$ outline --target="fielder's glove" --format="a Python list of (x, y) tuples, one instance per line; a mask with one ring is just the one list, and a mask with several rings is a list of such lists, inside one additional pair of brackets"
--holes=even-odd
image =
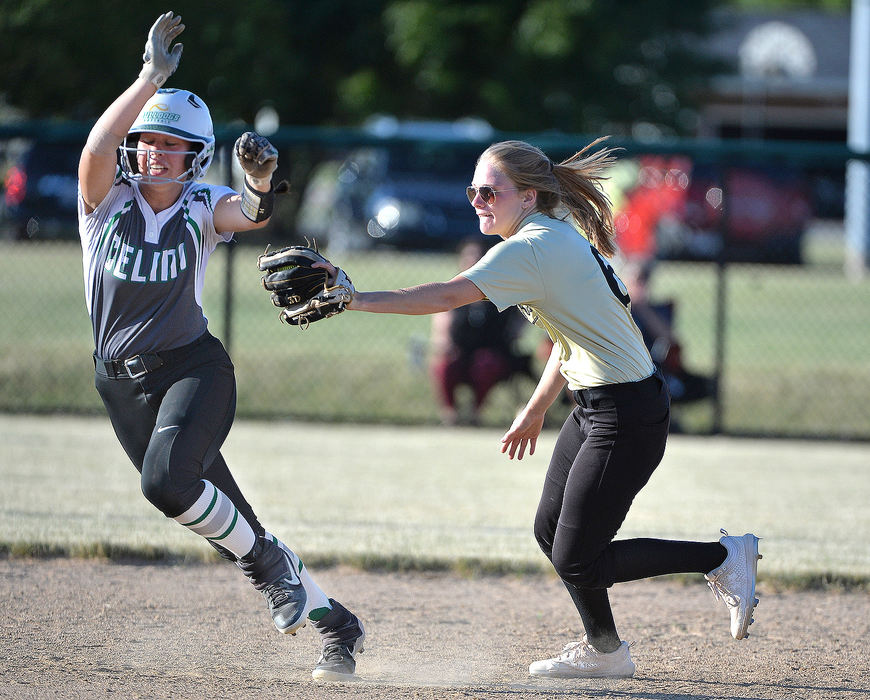
[(178, 67), (183, 49), (183, 45), (179, 43), (169, 49), (173, 40), (186, 28), (181, 22), (181, 18), (170, 11), (160, 16), (150, 29), (143, 56), (143, 67), (140, 73), (139, 77), (151, 82), (160, 88)]
[(266, 273), (261, 280), (266, 290), (271, 292), (271, 299), (274, 305), (281, 308), (279, 319), (283, 322), (305, 328), (311, 323), (341, 313), (352, 300), (355, 292), (352, 282), (342, 270), (337, 268), (334, 276), (330, 277), (327, 269), (311, 267), (314, 262), (330, 262), (314, 249), (302, 246), (291, 246), (271, 253), (267, 252), (258, 257), (258, 269)]

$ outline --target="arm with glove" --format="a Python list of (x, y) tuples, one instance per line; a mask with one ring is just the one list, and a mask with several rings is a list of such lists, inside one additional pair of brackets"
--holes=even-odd
[(284, 322), (305, 327), (312, 322), (329, 317), (348, 309), (378, 313), (396, 313), (410, 315), (426, 314), (449, 310), (485, 298), (479, 288), (468, 279), (459, 275), (447, 282), (429, 283), (407, 288), (377, 292), (357, 292), (344, 272), (314, 250), (301, 247), (291, 247), (259, 256), (259, 269), (267, 273), (263, 278), (264, 287), (272, 293), (272, 302), (284, 310), (278, 316)]
[(254, 132), (244, 132), (235, 143), (232, 151), (244, 173), (244, 182), (241, 194), (223, 198), (215, 208), (215, 226), (218, 231), (243, 231), (261, 228), (266, 225), (273, 212), (275, 195), (287, 191), (287, 184), (281, 181), (276, 188), (272, 182), (272, 176), (277, 167), (278, 151), (267, 138)]

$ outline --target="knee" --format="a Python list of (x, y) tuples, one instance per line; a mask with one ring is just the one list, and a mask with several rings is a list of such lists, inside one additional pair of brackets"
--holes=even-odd
[(548, 559), (552, 560), (553, 542), (553, 532), (539, 519), (537, 517), (534, 526), (534, 535), (539, 547)]
[(155, 459), (150, 455), (146, 453), (141, 474), (141, 486), (142, 492), (146, 499), (166, 516), (172, 518), (184, 512), (193, 504), (200, 494), (202, 489), (201, 481), (197, 475), (192, 475), (190, 479), (175, 479), (167, 463)]
[(612, 581), (608, 582), (600, 559), (589, 561), (582, 561), (557, 551), (550, 559), (557, 574), (562, 580), (582, 588), (605, 588), (612, 585)]
[(147, 469), (147, 462), (143, 469), (141, 477), (141, 485), (142, 493), (149, 502), (168, 517), (174, 517), (185, 510), (176, 495), (167, 474)]

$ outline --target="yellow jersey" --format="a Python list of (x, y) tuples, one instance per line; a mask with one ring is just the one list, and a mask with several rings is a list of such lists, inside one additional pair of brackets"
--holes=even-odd
[(572, 390), (604, 385), (639, 381), (653, 374), (655, 367), (631, 314), (629, 297), (626, 288), (607, 261), (571, 223), (537, 212), (524, 219), (517, 233), (494, 246), (474, 266), (460, 273), (475, 284), (500, 311), (515, 304), (531, 322), (545, 330), (560, 350), (561, 372)]

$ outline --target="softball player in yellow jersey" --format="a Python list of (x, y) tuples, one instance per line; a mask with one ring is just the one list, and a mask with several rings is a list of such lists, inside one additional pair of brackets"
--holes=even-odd
[(518, 140), (490, 145), (478, 159), (468, 197), (479, 219), (481, 233), (503, 238), (477, 264), (448, 281), (389, 291), (357, 293), (348, 309), (383, 313), (426, 314), (444, 311), (488, 297), (501, 311), (516, 304), (530, 321), (543, 328), (554, 342), (553, 350), (531, 397), (503, 437), (501, 450), (512, 458), (533, 454), (546, 412), (567, 384), (577, 403), (561, 429), (548, 468), (534, 526), (537, 541), (563, 581), (579, 613), (586, 633), (556, 656), (530, 665), (532, 675), (563, 677), (629, 677), (635, 671), (628, 644), (619, 638), (606, 590), (615, 583), (671, 573), (704, 573), (713, 592), (730, 608), (732, 636), (744, 639), (756, 603), (755, 584), (758, 538), (749, 533), (741, 537), (722, 536), (718, 542), (680, 542), (645, 538), (613, 540), (636, 494), (645, 485), (664, 455), (669, 423), (669, 396), (631, 317), (628, 292), (606, 259), (615, 253), (610, 204), (599, 186), (614, 158), (611, 149), (589, 152), (596, 141), (562, 163), (554, 164), (541, 150)]

